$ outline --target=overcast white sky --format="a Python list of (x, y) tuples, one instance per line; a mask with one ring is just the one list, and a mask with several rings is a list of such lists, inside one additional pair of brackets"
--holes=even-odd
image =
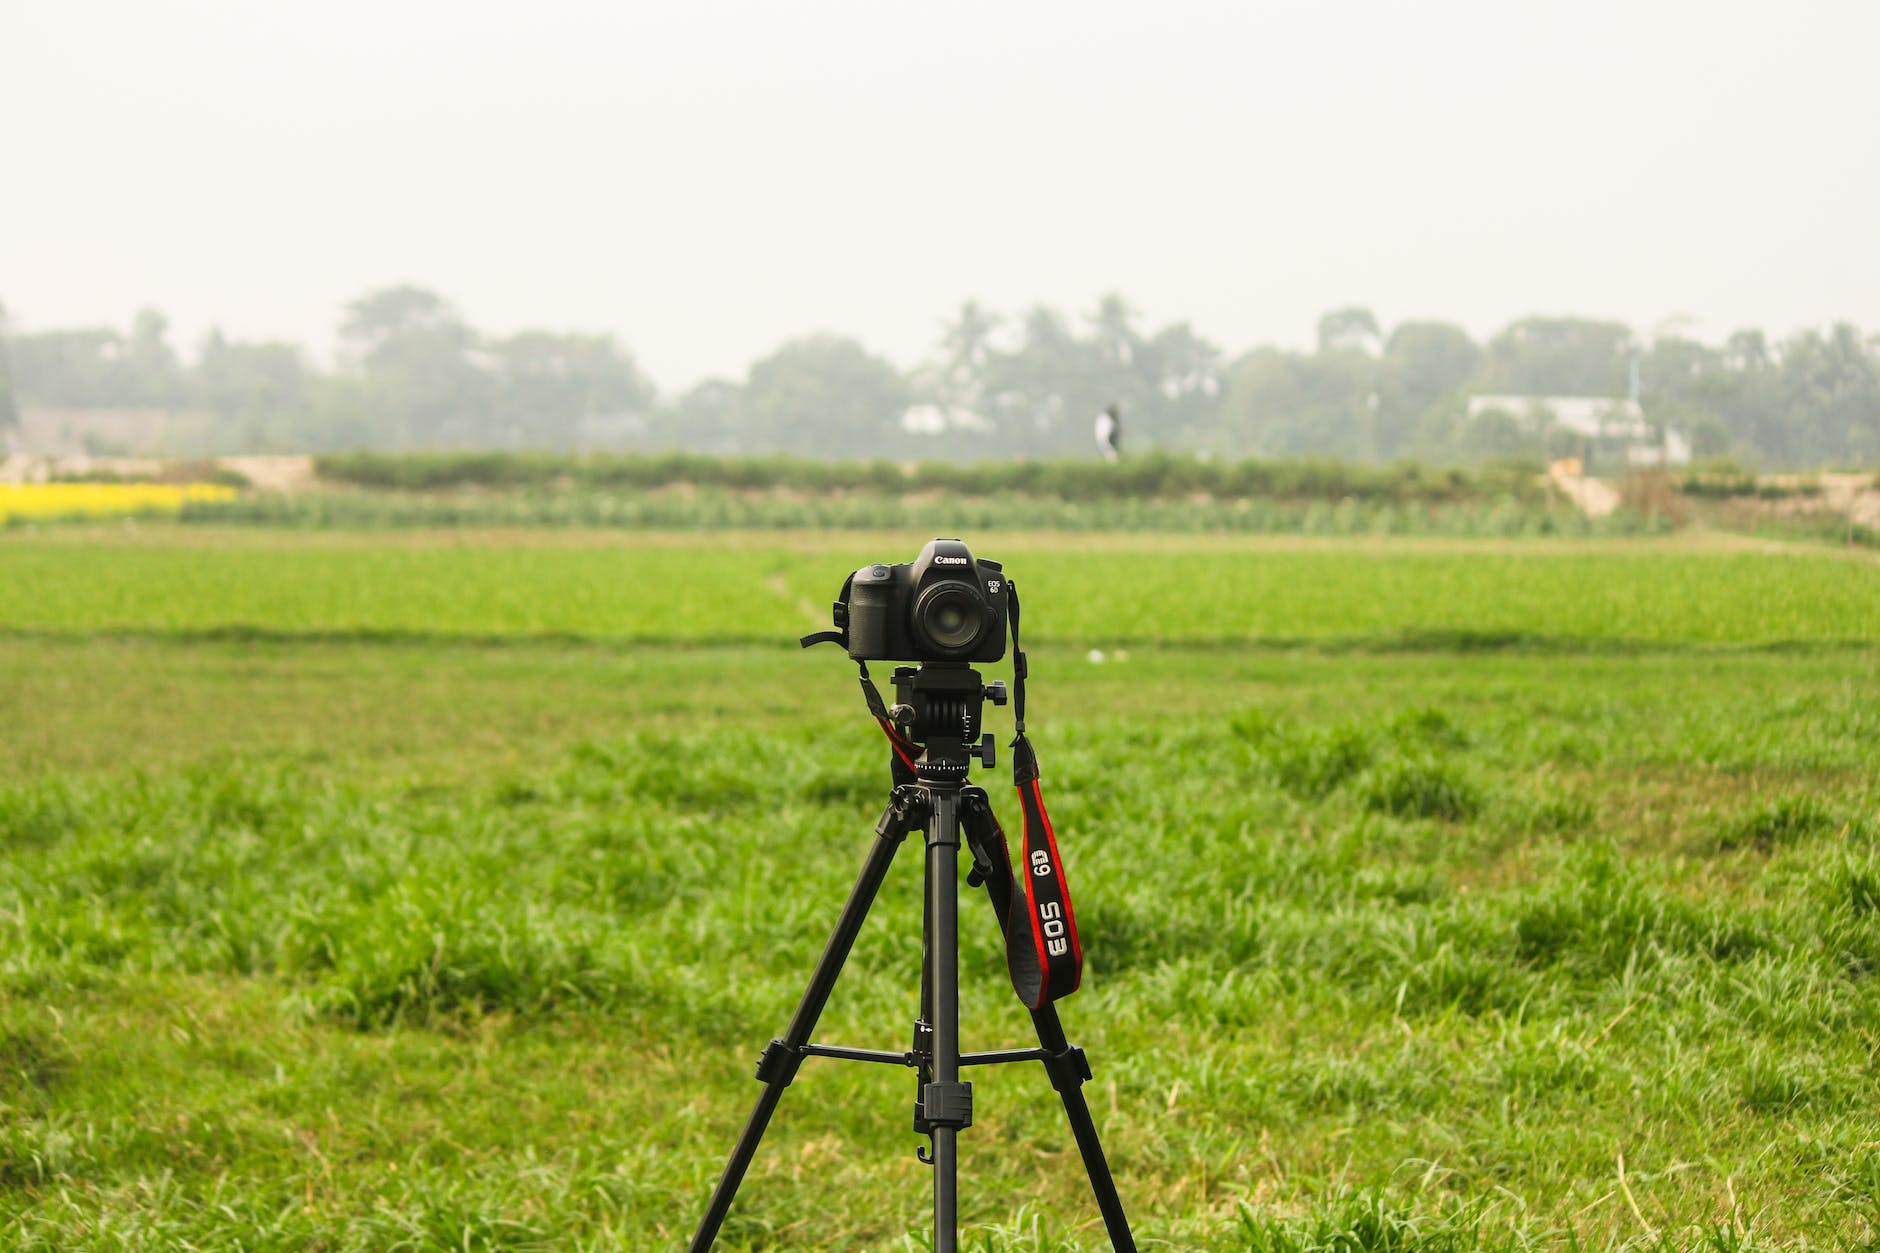
[(787, 337), (820, 329), (852, 334), (904, 364), (919, 358), (966, 297), (1012, 312), (1038, 301), (1080, 311), (1119, 289), (1155, 323), (1185, 319), (1232, 351), (1260, 342), (1304, 343), (1323, 309), (1363, 302), (1385, 321), (1445, 316), (1480, 334), (1534, 311), (1620, 317), (1646, 332), (1682, 314), (1707, 338), (1753, 323), (1779, 333), (1844, 317), (1880, 330), (1880, 5), (1867, 0), (1332, 3), (534, 3), (0, 0), (0, 299), (27, 328), (126, 320), (143, 303), (169, 312), (185, 345), (214, 323), (238, 337), (289, 337), (325, 348), (342, 303), (374, 286), (405, 280), (438, 288), (488, 331), (535, 326), (615, 332), (665, 388), (742, 370)]

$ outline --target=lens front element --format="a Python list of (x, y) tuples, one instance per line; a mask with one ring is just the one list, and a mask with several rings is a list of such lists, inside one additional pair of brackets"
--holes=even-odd
[(984, 598), (976, 586), (965, 582), (949, 581), (929, 586), (920, 593), (913, 608), (912, 623), (915, 641), (924, 650), (943, 657), (964, 655), (974, 648), (984, 631), (990, 614)]

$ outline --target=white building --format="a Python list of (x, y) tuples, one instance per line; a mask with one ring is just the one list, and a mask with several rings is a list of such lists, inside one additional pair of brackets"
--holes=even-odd
[(1682, 432), (1670, 427), (1661, 436), (1646, 420), (1637, 401), (1623, 397), (1515, 395), (1481, 395), (1469, 397), (1468, 412), (1471, 419), (1492, 412), (1503, 413), (1530, 425), (1537, 435), (1551, 429), (1563, 429), (1583, 437), (1591, 453), (1599, 445), (1599, 451), (1618, 455), (1628, 467), (1679, 466), (1691, 461), (1691, 446)]

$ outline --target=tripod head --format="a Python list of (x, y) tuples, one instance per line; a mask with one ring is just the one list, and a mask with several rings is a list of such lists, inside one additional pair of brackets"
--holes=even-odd
[(986, 769), (995, 766), (996, 738), (990, 733), (980, 736), (984, 701), (1000, 706), (1007, 704), (1007, 689), (1003, 680), (985, 684), (980, 673), (961, 662), (927, 662), (914, 666), (899, 666), (892, 672), (897, 701), (888, 711), (888, 718), (906, 738), (925, 747), (921, 757), (914, 763), (916, 776), (932, 782), (961, 781), (967, 776), (970, 758), (977, 757)]

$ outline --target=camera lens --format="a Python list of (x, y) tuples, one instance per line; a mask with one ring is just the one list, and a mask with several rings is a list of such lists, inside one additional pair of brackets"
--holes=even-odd
[(941, 655), (959, 655), (968, 652), (975, 646), (984, 630), (988, 616), (987, 606), (979, 590), (971, 584), (950, 581), (928, 587), (919, 595), (913, 610), (914, 634), (923, 647)]

